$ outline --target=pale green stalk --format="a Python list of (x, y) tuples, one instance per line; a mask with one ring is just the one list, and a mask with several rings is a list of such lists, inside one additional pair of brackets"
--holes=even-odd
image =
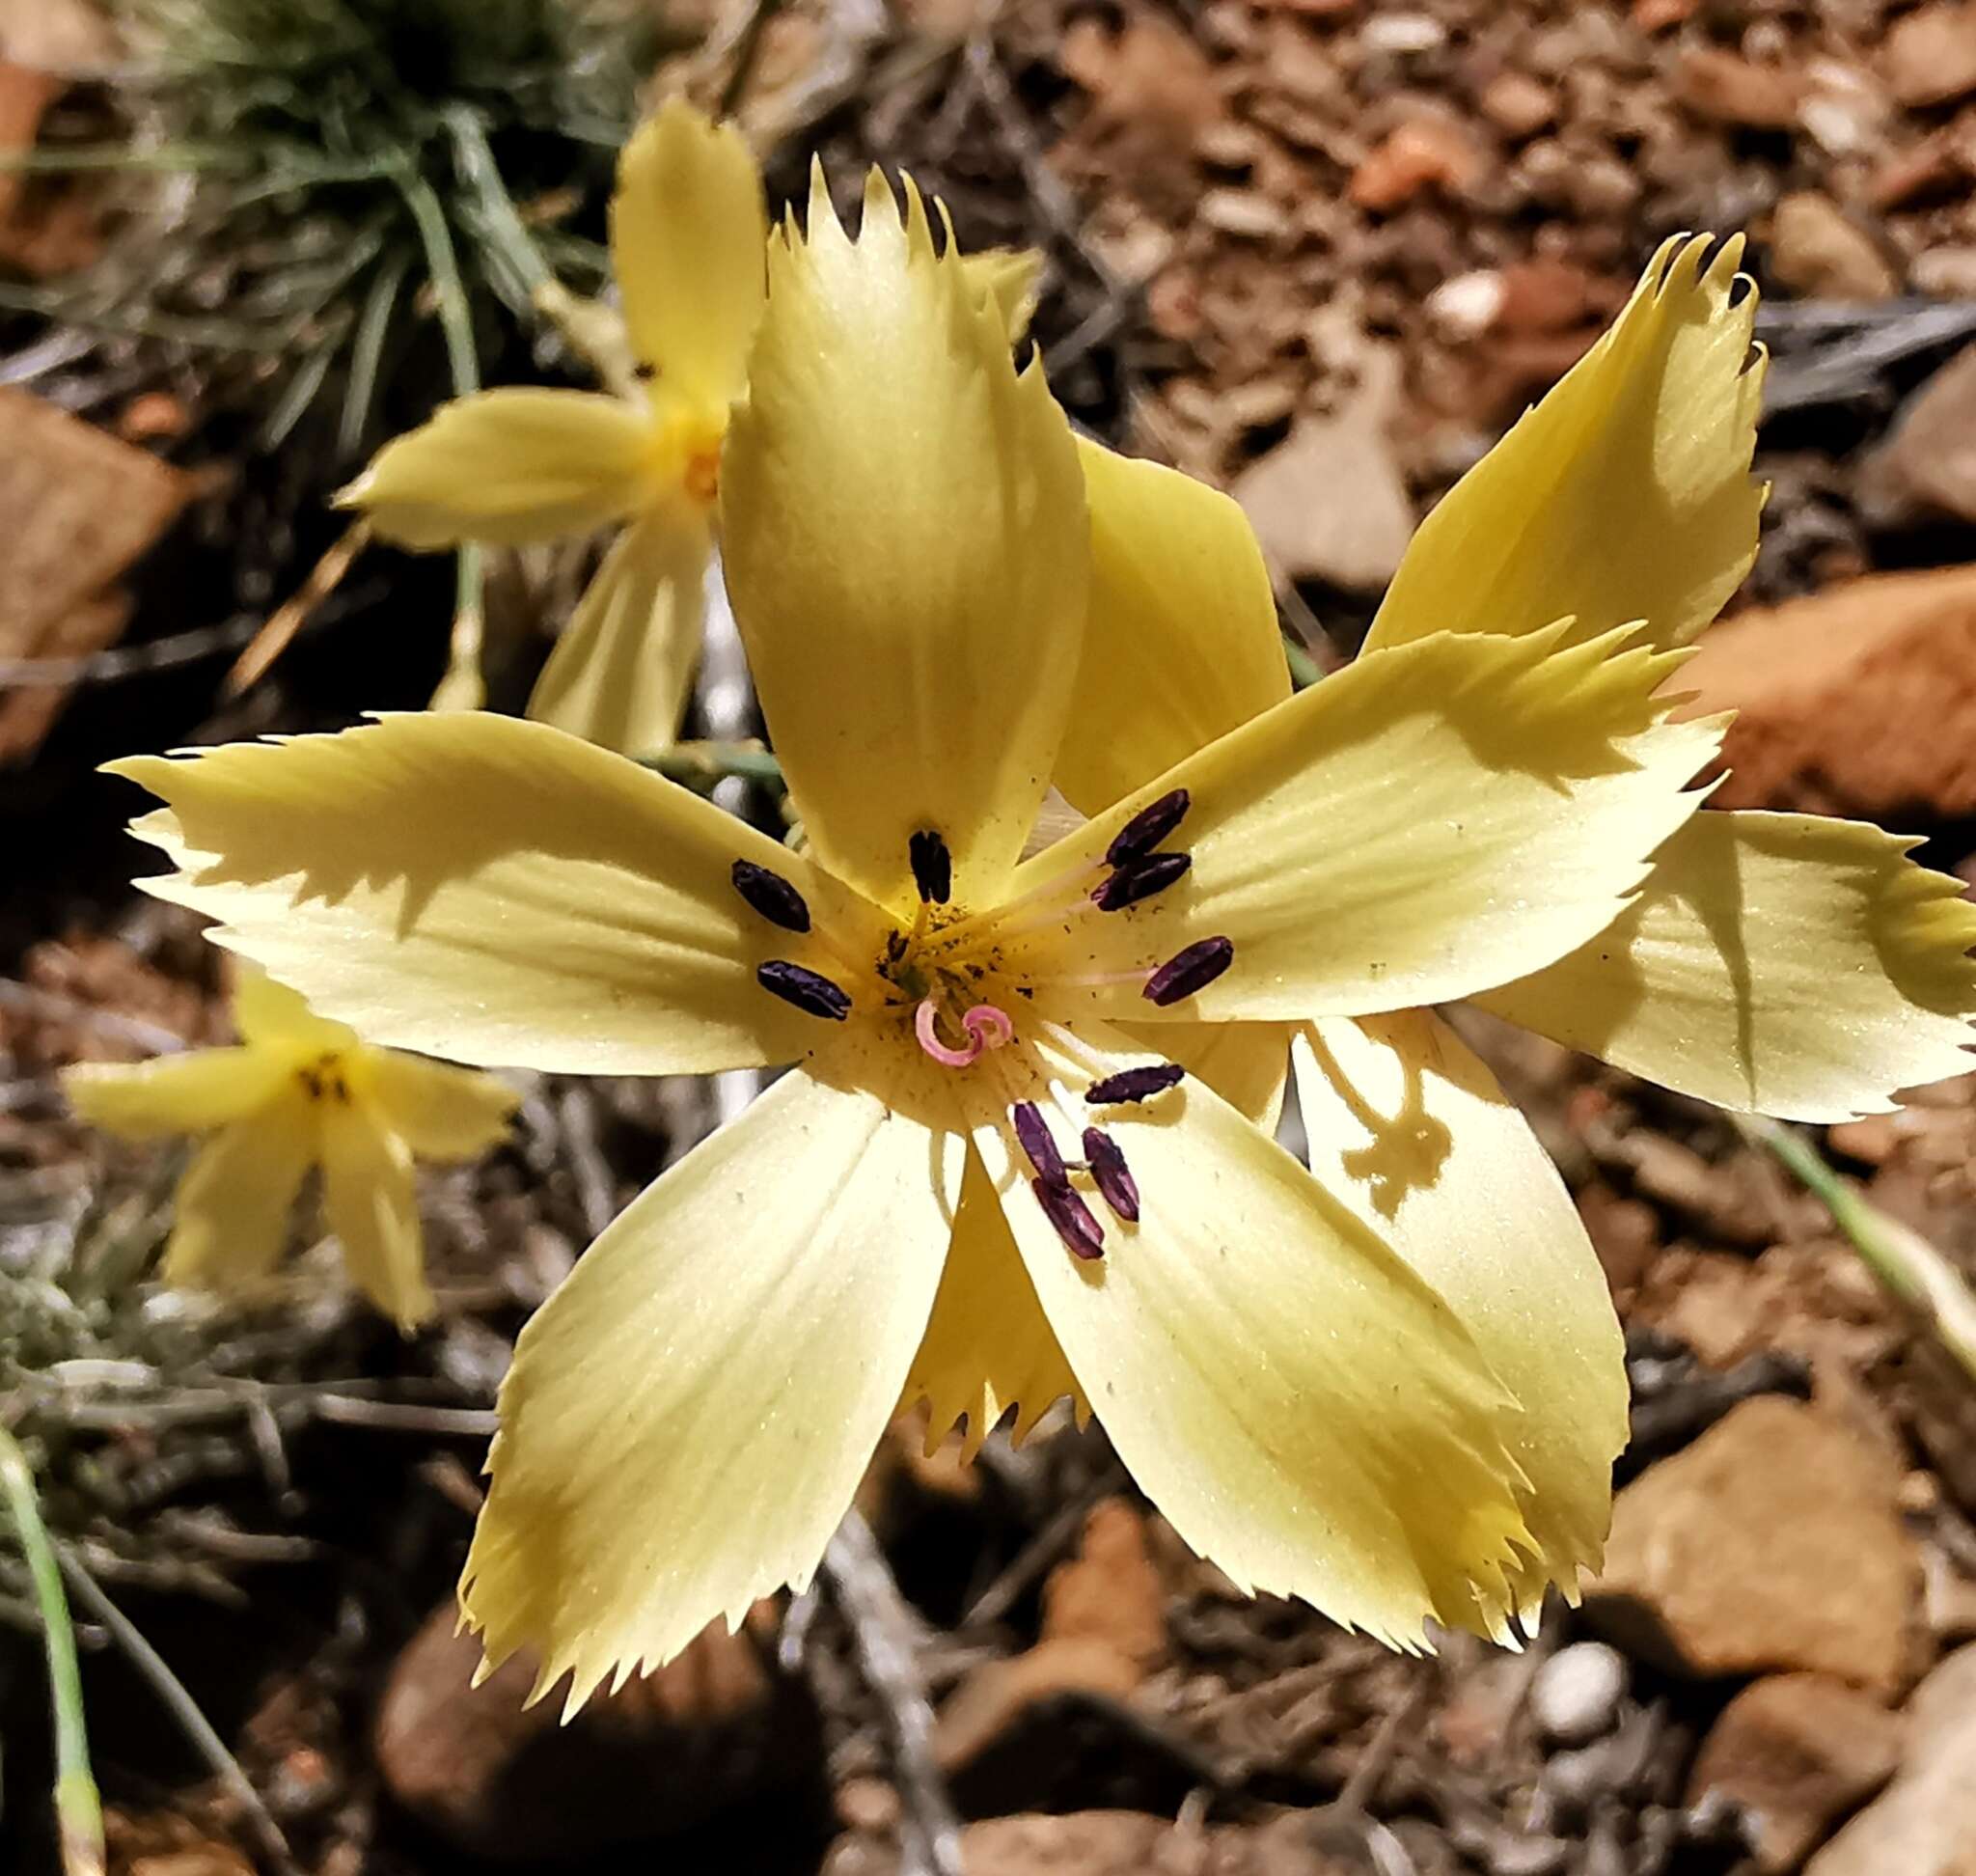
[(57, 1557), (41, 1517), (34, 1478), (23, 1452), (4, 1424), (0, 1424), (0, 1491), (30, 1571), (42, 1628), (48, 1664), (57, 1770), (54, 1797), (65, 1876), (104, 1876), (106, 1854), (100, 1802), (91, 1768), (81, 1685), (73, 1630)]
[(1976, 1297), (1952, 1263), (1919, 1233), (1872, 1203), (1835, 1172), (1805, 1135), (1771, 1119), (1732, 1116), (1743, 1136), (1766, 1147), (1817, 1197), (1882, 1286), (1905, 1307), (1925, 1321), (1970, 1376), (1976, 1379)]

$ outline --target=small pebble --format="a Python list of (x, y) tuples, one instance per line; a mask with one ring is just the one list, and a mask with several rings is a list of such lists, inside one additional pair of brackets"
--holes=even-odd
[(1626, 1659), (1615, 1649), (1601, 1642), (1587, 1642), (1567, 1646), (1540, 1667), (1530, 1691), (1530, 1712), (1540, 1733), (1551, 1742), (1568, 1746), (1583, 1745), (1605, 1734), (1614, 1723), (1629, 1679)]

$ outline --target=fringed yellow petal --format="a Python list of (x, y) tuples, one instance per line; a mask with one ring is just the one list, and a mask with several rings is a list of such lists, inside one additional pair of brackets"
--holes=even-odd
[(1090, 516), (1092, 571), (1084, 645), (1067, 732), (1057, 754), (1055, 784), (1084, 814), (1100, 812), (1221, 736), (1291, 696), (1291, 685), (1269, 576), (1252, 532), (1240, 507), (1222, 493), (1175, 471), (1081, 441), (1080, 452)]
[(610, 550), (556, 644), (528, 703), (527, 716), (633, 757), (654, 755), (674, 743), (701, 648), (710, 541), (705, 521), (698, 514), (670, 507), (629, 526)]
[[(1139, 1222), (1121, 1223), (1092, 1196), (1107, 1231), (1106, 1255), (1093, 1262), (1071, 1255), (1012, 1162), (1002, 1112), (980, 1117), (974, 1134), (1049, 1321), (1120, 1458), (1183, 1538), (1248, 1589), (1293, 1595), (1400, 1648), (1422, 1648), (1429, 1618), (1459, 1623), (1507, 1594), (1506, 1575), (1529, 1541), (1514, 1500), (1521, 1481), (1506, 1449), (1516, 1414), (1455, 1314), (1382, 1240), (1290, 1156), (1200, 1084), (1190, 1081), (1141, 1106), (1106, 1110), (1100, 1123), (1122, 1152), (1139, 1190)], [(1074, 1059), (1043, 1045), (1061, 1132), (1087, 1118), (1082, 1095), (1092, 1073), (1147, 1060), (1100, 1025)]]
[(423, 1233), (417, 1206), (414, 1168), (409, 1147), (363, 1103), (331, 1101), (319, 1105), (322, 1137), (323, 1197), (328, 1223), (342, 1244), (345, 1268), (353, 1284), (407, 1336), (434, 1314), (435, 1305), (425, 1274)]
[[(1193, 855), (1186, 879), (1123, 912), (1101, 912), (1083, 897), (1059, 919), (1015, 924), (1003, 950), (1038, 981), (1038, 1007), (1142, 1020), (1276, 1021), (1421, 1006), (1494, 986), (1571, 950), (1609, 924), (1647, 871), (1647, 856), (1692, 813), (1701, 798), (1685, 787), (1718, 744), (1719, 724), (1668, 722), (1654, 695), (1681, 656), (1625, 644), (1626, 633), (1562, 648), (1564, 626), (1518, 637), (1445, 634), (1364, 658), (1212, 745), (1023, 868), (1016, 891), (1089, 877), (1126, 818), (1169, 788), (1186, 787), (1193, 806), (1168, 843)], [(1233, 965), (1197, 994), (1161, 1010), (1142, 996), (1146, 974), (1189, 946), (1214, 936), (1232, 941)]]
[(767, 224), (759, 168), (737, 127), (714, 124), (682, 97), (669, 98), (636, 132), (621, 152), (610, 221), (613, 264), (634, 350), (658, 372), (660, 384), (690, 399), (710, 416), (723, 411), (744, 389), (749, 350), (762, 312)]
[(291, 1211), (303, 1180), (317, 1155), (318, 1132), (312, 1107), (297, 1087), (272, 1100), (252, 1117), (223, 1128), (200, 1148), (177, 1190), (175, 1224), (165, 1251), (162, 1274), (168, 1283), (223, 1288), (246, 1285), (271, 1269), (288, 1239)]
[(750, 912), (730, 882), (736, 858), (770, 868), (796, 883), (816, 918), (864, 948), (871, 911), (782, 845), (639, 765), (547, 727), (481, 713), (394, 717), (337, 734), (214, 748), (179, 759), (133, 758), (110, 766), (168, 801), (173, 814), (135, 824), (181, 868), (143, 888), (220, 921), (215, 940), (261, 964), (369, 1039), (473, 1063), (605, 1073), (698, 1072), (791, 1061), (816, 1043), (815, 1023), (761, 990), (754, 970), (766, 956), (808, 957), (804, 943)]
[(617, 1220), (523, 1333), (500, 1400), (502, 1427), (489, 1459), (493, 1479), (461, 1583), (465, 1619), (482, 1632), (490, 1669), (524, 1645), (539, 1651), (538, 1696), (569, 1674), (571, 1712), (615, 1669), (615, 1684), (670, 1659), (717, 1615), (735, 1623), (757, 1596), (810, 1577), (892, 1413), (929, 1315), (961, 1179), (964, 1145), (865, 1092), (837, 1091), (798, 1068), (666, 1174)]
[(791, 230), (770, 244), (770, 304), (753, 362), (749, 402), (735, 414), (722, 469), (722, 539), (727, 581), (770, 731), (813, 851), (824, 866), (884, 906), (917, 909), (908, 841), (923, 829), (939, 832), (952, 854), (955, 899), (977, 904), (994, 897), (1016, 861), (1044, 792), (1069, 704), (1084, 613), (1088, 558), (1082, 483), (1070, 432), (1036, 366), (1017, 376), (999, 312), (972, 289), (952, 247), (937, 255), (921, 200), (909, 190), (905, 217), (874, 172), (857, 242), (844, 235), (818, 180), (805, 236)]
[(965, 1420), (964, 1455), (973, 1460), (989, 1432), (1014, 1408), (1012, 1437), (1020, 1443), (1056, 1400), (1074, 1395), (1082, 1416), (1089, 1412), (1041, 1309), (979, 1157), (970, 1151), (949, 1248), (929, 1322), (904, 1390), (907, 1404), (923, 1397), (929, 1406), (926, 1446), (929, 1454), (955, 1425)]
[(387, 1050), (363, 1050), (354, 1060), (353, 1074), (384, 1125), (420, 1157), (441, 1160), (462, 1160), (476, 1157), (505, 1140), (521, 1095), (495, 1076)]
[(634, 404), (611, 396), (525, 386), (479, 393), (444, 404), (425, 425), (384, 446), (361, 476), (337, 495), (338, 506), (362, 510), (381, 538), (414, 550), (447, 547), (468, 540), (514, 546), (590, 530), (629, 514), (646, 500), (645, 466), (653, 447), (651, 426)]
[(1611, 926), (1552, 966), (1477, 1000), (1498, 1014), (1671, 1088), (1725, 1107), (1823, 1123), (1893, 1109), (1895, 1090), (1967, 1072), (1976, 1005), (1976, 915), (1956, 879), (1922, 868), (1907, 856), (1913, 844), (1867, 824), (1791, 814), (1703, 812), (1660, 848), (1642, 895)]
[(1735, 236), (1713, 251), (1709, 237), (1677, 237), (1662, 246), (1614, 324), (1579, 362), (1437, 507), (1414, 536), (1367, 639), (1368, 650), (1448, 630), (1523, 633), (1571, 615), (1578, 638), (1592, 638), (1626, 621), (1644, 620), (1652, 643), (1665, 648), (1688, 642), (1712, 621), (1754, 563), (1764, 490), (1749, 478), (1764, 374), (1751, 350), (1758, 293), (1738, 271), (1743, 240)]
[(62, 1070), (62, 1086), (74, 1113), (88, 1124), (127, 1139), (140, 1140), (206, 1132), (244, 1118), (270, 1101), (287, 1082), (289, 1066), (275, 1056), (248, 1048), (220, 1048), (162, 1057), (133, 1064), (83, 1063)]
[(1036, 249), (992, 248), (962, 256), (961, 265), (972, 290), (991, 299), (1002, 317), (1010, 344), (1018, 344), (1026, 335), (1037, 302), (1043, 257)]
[(1536, 1552), (1511, 1572), (1510, 1596), (1499, 1604), (1479, 1603), (1466, 1626), (1508, 1640), (1507, 1615), (1532, 1627), (1547, 1585), (1555, 1582), (1575, 1602), (1579, 1569), (1597, 1569), (1609, 1518), (1612, 1462), (1627, 1440), (1629, 1396), (1622, 1339), (1600, 1264), (1559, 1176), (1518, 1110), (1504, 1098), (1486, 1067), (1429, 1011), (1413, 1011), (1367, 1019), (1324, 1021), (1302, 1034), (1294, 1049), (1299, 1095), (1315, 1176), (1364, 1220), (1453, 1309), (1492, 1370), (1522, 1405), (1507, 1444), (1527, 1482), (1518, 1499)]

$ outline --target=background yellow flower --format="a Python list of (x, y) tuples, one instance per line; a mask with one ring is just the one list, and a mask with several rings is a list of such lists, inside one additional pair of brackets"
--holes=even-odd
[(342, 1244), (350, 1280), (407, 1334), (432, 1314), (414, 1184), (413, 1158), (474, 1158), (503, 1138), (519, 1096), (497, 1078), (363, 1044), (349, 1027), (315, 1015), (300, 997), (249, 965), (237, 971), (232, 1005), (241, 1042), (129, 1065), (94, 1063), (65, 1069), (63, 1086), (77, 1116), (117, 1135), (139, 1140), (180, 1134), (206, 1135), (179, 1184), (163, 1270), (167, 1282), (225, 1288), (247, 1285), (269, 1272), (288, 1240), (292, 1209), (308, 1172), (320, 1169), (327, 1220)]

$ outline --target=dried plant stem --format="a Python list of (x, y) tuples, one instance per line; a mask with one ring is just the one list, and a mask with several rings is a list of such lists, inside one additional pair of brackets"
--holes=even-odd
[(1732, 1117), (1743, 1137), (1767, 1148), (1824, 1203), (1836, 1225), (1886, 1290), (1926, 1323), (1972, 1379), (1976, 1379), (1976, 1296), (1947, 1258), (1925, 1238), (1862, 1197), (1831, 1169), (1814, 1145), (1799, 1131), (1765, 1117)]
[(270, 1863), (286, 1872), (296, 1868), (287, 1839), (249, 1779), (178, 1678), (138, 1629), (117, 1606), (73, 1555), (64, 1550), (51, 1553), (49, 1568), (56, 1573), (55, 1588), (60, 1594), (60, 1576), (65, 1573), (91, 1615), (100, 1622), (173, 1716), (193, 1746), (250, 1818)]
[(884, 1709), (893, 1748), (893, 1771), (905, 1812), (902, 1846), (902, 1876), (961, 1876), (959, 1822), (932, 1750), (933, 1714), (915, 1656), (912, 1614), (868, 1526), (855, 1509), (848, 1512), (827, 1549), (820, 1570), (851, 1628), (867, 1683)]
[(72, 1626), (57, 1556), (41, 1518), (34, 1478), (23, 1452), (5, 1425), (0, 1423), (0, 1490), (31, 1574), (48, 1663), (57, 1769), (54, 1796), (65, 1876), (103, 1876), (106, 1855), (100, 1803), (91, 1768), (79, 1669)]

